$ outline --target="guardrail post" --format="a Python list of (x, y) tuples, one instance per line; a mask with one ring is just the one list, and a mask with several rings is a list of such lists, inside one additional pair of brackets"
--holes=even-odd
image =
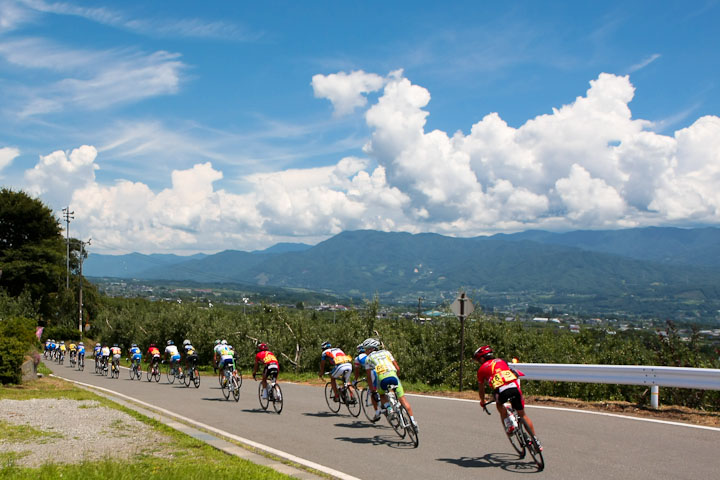
[(657, 385), (652, 385), (651, 388), (651, 393), (650, 400), (651, 408), (656, 409), (660, 408), (659, 407), (659, 386)]

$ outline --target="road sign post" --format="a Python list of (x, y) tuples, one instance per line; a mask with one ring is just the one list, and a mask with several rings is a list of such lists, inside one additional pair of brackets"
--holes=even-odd
[(459, 390), (463, 391), (463, 374), (464, 352), (464, 324), (465, 318), (471, 314), (474, 310), (471, 300), (466, 296), (465, 292), (460, 292), (459, 296), (451, 305), (451, 309), (459, 319), (461, 324), (460, 341), (460, 358), (459, 381)]

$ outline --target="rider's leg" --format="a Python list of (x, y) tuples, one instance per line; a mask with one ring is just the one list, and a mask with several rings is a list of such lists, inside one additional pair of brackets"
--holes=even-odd
[(411, 417), (414, 417), (414, 415), (411, 407), (410, 404), (406, 398), (404, 394), (398, 398), (398, 399), (401, 404), (408, 412)]
[(534, 436), (536, 436), (533, 422), (531, 420), (526, 414), (524, 410), (525, 409), (521, 410), (518, 410), (518, 414), (519, 416), (524, 418), (530, 430), (530, 433)]

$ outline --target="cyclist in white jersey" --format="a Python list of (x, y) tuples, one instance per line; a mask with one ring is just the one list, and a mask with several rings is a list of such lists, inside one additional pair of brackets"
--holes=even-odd
[(172, 340), (168, 340), (166, 348), (165, 353), (168, 357), (170, 364), (171, 368), (177, 367), (179, 373), (182, 374), (182, 370), (180, 364), (180, 354), (177, 347)]

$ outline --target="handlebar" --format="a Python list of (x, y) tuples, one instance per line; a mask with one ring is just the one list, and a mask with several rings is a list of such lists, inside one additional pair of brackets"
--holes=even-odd
[(491, 414), (486, 407), (489, 405), (496, 403), (495, 399), (490, 401), (485, 403), (485, 405), (483, 405), (483, 409), (487, 415), (491, 415)]

